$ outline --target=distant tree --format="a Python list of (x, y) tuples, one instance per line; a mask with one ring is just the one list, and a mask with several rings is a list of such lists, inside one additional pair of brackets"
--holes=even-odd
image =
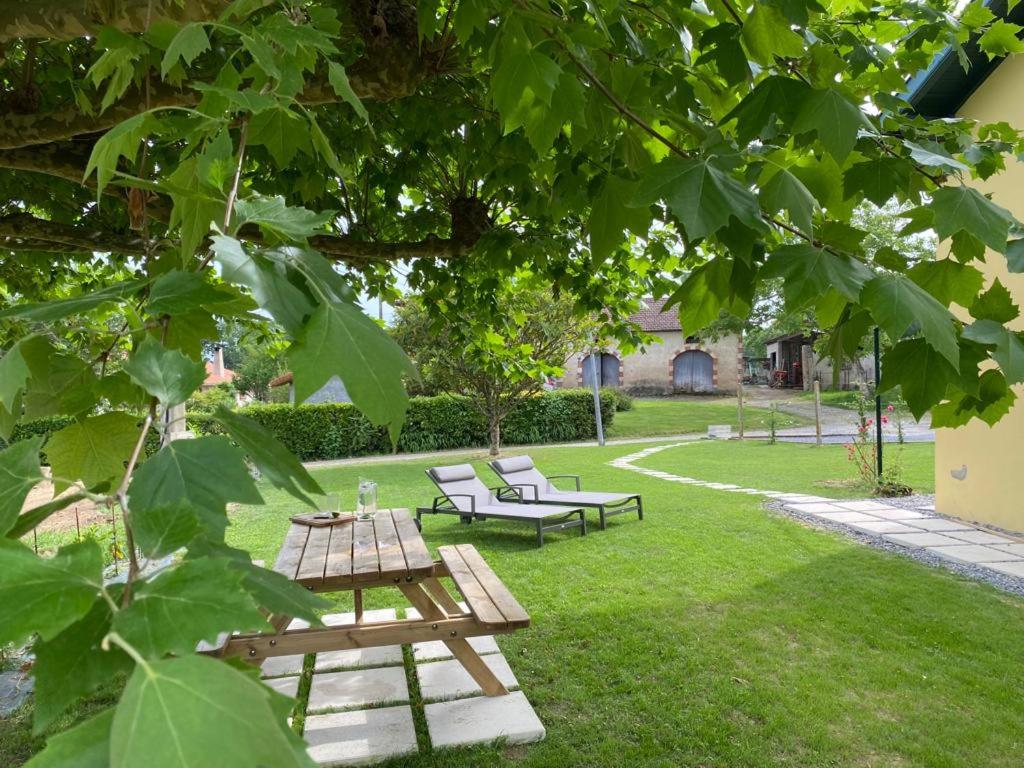
[(421, 376), (420, 390), (429, 393), (449, 392), (468, 395), (487, 420), (491, 455), (497, 455), (501, 445), (501, 423), (517, 403), (541, 390), (548, 377), (561, 375), (564, 362), (569, 356), (592, 343), (598, 323), (576, 311), (568, 298), (554, 298), (549, 290), (512, 285), (499, 299), (501, 324), (451, 314), (436, 321), (418, 296), (408, 297), (398, 309), (392, 335), (416, 364)]
[(235, 376), (232, 382), (234, 389), (242, 395), (249, 394), (258, 401), (265, 402), (270, 401), (270, 382), (282, 372), (282, 360), (279, 352), (272, 347), (268, 348), (263, 346), (243, 346), (240, 351), (240, 361), (235, 369)]

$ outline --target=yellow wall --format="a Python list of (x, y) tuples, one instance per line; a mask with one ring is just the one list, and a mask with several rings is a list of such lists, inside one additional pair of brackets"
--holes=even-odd
[[(989, 523), (1017, 531), (1024, 531), (1024, 386), (1015, 387), (1018, 399), (1011, 411), (992, 428), (976, 419), (962, 428), (938, 430), (936, 445), (936, 507), (939, 512), (969, 520)], [(985, 123), (1003, 121), (1018, 129), (1024, 128), (1024, 100), (1021, 95), (1024, 84), (1024, 56), (1015, 56), (1003, 62), (968, 100), (957, 114)], [(1024, 221), (1024, 163), (1008, 161), (1007, 170), (986, 181), (976, 181), (975, 186), (984, 193), (992, 193), (993, 200)], [(976, 264), (986, 275), (987, 285), (997, 278), (1008, 288), (1017, 304), (1024, 307), (1024, 274), (1009, 274), (1003, 255), (988, 253), (986, 264)], [(950, 473), (964, 468), (968, 469), (964, 480), (956, 480)], [(1024, 330), (1024, 319), (1018, 318), (1013, 325), (1016, 330)]]

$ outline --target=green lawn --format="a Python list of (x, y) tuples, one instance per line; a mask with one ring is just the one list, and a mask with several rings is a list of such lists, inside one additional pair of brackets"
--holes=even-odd
[[(673, 435), (689, 433), (706, 433), (709, 424), (727, 424), (738, 428), (736, 400), (718, 399), (705, 401), (663, 398), (659, 399), (635, 399), (633, 410), (616, 413), (612, 424), (606, 434), (611, 438), (622, 438)], [(748, 408), (744, 410), (745, 428), (752, 430), (763, 430), (768, 428), (769, 410), (762, 408)], [(797, 416), (779, 412), (776, 416), (777, 429), (812, 423)]]
[[(706, 481), (738, 484), (763, 490), (805, 493), (840, 498), (856, 498), (868, 495), (868, 489), (858, 481), (854, 464), (849, 460), (845, 446), (786, 443), (769, 444), (762, 440), (744, 441), (701, 441), (666, 450), (639, 461), (636, 465)], [(883, 449), (883, 459), (887, 467), (899, 462), (903, 469), (903, 480), (919, 493), (934, 493), (934, 443), (912, 443), (901, 446), (886, 444)]]
[[(529, 528), (493, 521), (465, 527), (449, 517), (426, 518), (424, 528), (429, 547), (460, 541), (474, 544), (531, 613), (533, 627), (498, 640), (521, 685), (547, 728), (547, 740), (535, 745), (439, 751), (389, 763), (389, 768), (505, 766), (712, 766), (725, 768), (789, 766), (1016, 766), (1020, 764), (1024, 676), (1024, 602), (986, 586), (768, 513), (757, 498), (674, 484), (605, 465), (632, 449), (623, 447), (531, 449), (532, 456), (550, 473), (583, 473), (585, 488), (643, 492), (648, 519), (615, 518), (604, 533), (551, 535), (543, 549), (535, 549)], [(815, 464), (825, 476), (835, 470), (827, 448), (726, 444), (688, 446), (653, 456), (642, 463), (696, 473), (697, 461), (710, 479), (728, 479), (750, 464), (749, 477), (775, 478), (777, 488), (797, 490)], [(424, 462), (403, 461), (317, 471), (320, 481), (351, 505), (360, 476), (378, 481), (383, 504), (409, 507), (428, 502), (435, 492), (423, 474)], [(278, 492), (267, 489), (268, 507), (234, 512), (229, 540), (270, 561), (275, 555), (296, 504)], [(29, 750), (26, 709), (0, 729), (0, 765), (19, 765)], [(368, 594), (367, 607), (403, 606), (397, 590)], [(476, 462), (481, 477), (492, 479), (481, 459)], [(422, 707), (413, 705), (419, 728), (423, 727)], [(722, 450), (717, 468), (707, 456)]]

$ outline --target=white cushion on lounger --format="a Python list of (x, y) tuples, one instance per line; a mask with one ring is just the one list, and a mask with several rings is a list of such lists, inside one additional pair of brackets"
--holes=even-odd
[(532, 460), (528, 455), (524, 455), (494, 461), (495, 466), (502, 475), (525, 470), (533, 469), (535, 465)]
[(441, 467), (433, 467), (430, 471), (435, 479), (440, 483), (445, 483), (465, 480), (476, 479), (476, 474), (471, 464), (464, 464)]

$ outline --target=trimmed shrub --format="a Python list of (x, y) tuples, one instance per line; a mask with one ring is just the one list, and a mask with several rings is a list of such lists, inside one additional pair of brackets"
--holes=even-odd
[(620, 389), (612, 389), (611, 391), (615, 396), (615, 408), (616, 412), (631, 411), (634, 407), (634, 401), (633, 396)]

